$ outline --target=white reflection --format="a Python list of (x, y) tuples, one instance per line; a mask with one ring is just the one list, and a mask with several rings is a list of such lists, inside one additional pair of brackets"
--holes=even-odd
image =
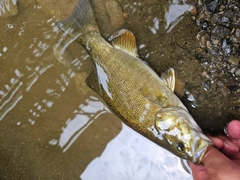
[(109, 113), (110, 111), (104, 106), (100, 100), (92, 96), (91, 96), (82, 104), (80, 105), (78, 110), (74, 111), (74, 115), (75, 113), (77, 115), (72, 119), (68, 119), (66, 122), (66, 126), (61, 134), (59, 138), (59, 140), (54, 139), (49, 142), (49, 143), (53, 145), (56, 144), (52, 142), (58, 141), (58, 145), (63, 149), (63, 152), (67, 151), (70, 147), (86, 128), (96, 119), (102, 114), (105, 113)]
[(159, 24), (160, 24), (158, 19), (156, 16), (153, 20), (153, 26), (149, 26), (150, 31), (154, 34), (156, 34), (159, 29)]
[(6, 47), (5, 47), (3, 48), (3, 52), (5, 52), (9, 49)]
[[(1, 15), (6, 13), (6, 11), (10, 11), (10, 2), (9, 1), (11, 0), (0, 0), (0, 17)], [(16, 5), (17, 0), (12, 0), (13, 5)]]
[(79, 177), (83, 180), (90, 180), (94, 179), (105, 180), (126, 180), (124, 179), (133, 180), (157, 180), (161, 179), (168, 180), (176, 179), (181, 180), (192, 180), (191, 176), (184, 171), (178, 158), (174, 155), (153, 143), (147, 139), (123, 124), (122, 131), (113, 140), (109, 142), (101, 156), (96, 158), (89, 164), (85, 170)]
[(26, 91), (29, 91), (33, 85), (34, 84), (35, 84), (40, 76), (46, 71), (54, 65), (55, 64), (47, 64), (49, 65), (44, 65), (35, 67), (34, 72), (29, 76), (28, 77), (28, 82), (26, 84), (27, 88), (26, 86)]
[(198, 105), (198, 103), (193, 94), (192, 94), (188, 91), (185, 92), (187, 96), (187, 100), (190, 101), (191, 106), (194, 108), (196, 108)]
[[(37, 46), (38, 47), (34, 49), (33, 52), (33, 53), (35, 57), (39, 57), (43, 55), (42, 54), (49, 48), (49, 45), (48, 44), (41, 41), (40, 40)], [(30, 48), (32, 47), (31, 45)]]
[(23, 74), (17, 69), (16, 68), (15, 73), (16, 77), (12, 77), (10, 80), (9, 84), (5, 84), (4, 88), (0, 89), (0, 110), (0, 120), (2, 120), (8, 112), (12, 110), (15, 106), (22, 98), (23, 97), (21, 87), (22, 89), (23, 83), (21, 80), (21, 79), (23, 76)]
[(2, 120), (17, 104), (23, 97), (24, 94), (29, 91), (32, 87), (37, 81), (39, 77), (40, 76), (50, 68), (54, 65), (52, 64), (43, 64), (38, 66), (33, 69), (29, 67), (28, 66), (28, 70), (32, 73), (26, 77), (24, 75), (20, 70), (16, 69), (15, 70), (15, 77), (12, 77), (9, 81), (9, 83), (4, 85), (3, 88), (0, 88), (0, 115), (0, 120)]
[(111, 92), (109, 91), (108, 82), (109, 82), (108, 75), (106, 75), (110, 73), (106, 72), (105, 71), (100, 65), (96, 64), (96, 66), (98, 77), (98, 81), (100, 85), (101, 83), (102, 87), (107, 94), (109, 98), (113, 99)]
[[(176, 0), (172, 0), (172, 2), (169, 7), (169, 9), (165, 14), (165, 22), (166, 20), (165, 31), (166, 29), (168, 33), (169, 32), (177, 25), (179, 21), (183, 19), (183, 15), (187, 12), (192, 11), (190, 10), (194, 7), (190, 5), (185, 3), (184, 1)], [(179, 4), (182, 3), (184, 4)]]

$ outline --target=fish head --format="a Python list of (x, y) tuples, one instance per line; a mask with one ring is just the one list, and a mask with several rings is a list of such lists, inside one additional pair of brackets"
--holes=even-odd
[(197, 164), (201, 162), (202, 158), (206, 151), (208, 146), (213, 144), (209, 138), (205, 135), (189, 113), (186, 109), (178, 107), (167, 107), (169, 108), (164, 108), (157, 112), (155, 122), (155, 128), (158, 133), (161, 137), (164, 142), (166, 148), (174, 154), (181, 158), (185, 159)]

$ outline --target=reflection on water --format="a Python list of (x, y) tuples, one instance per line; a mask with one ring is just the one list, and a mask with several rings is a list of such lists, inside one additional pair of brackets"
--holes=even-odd
[(57, 145), (56, 143), (58, 142), (58, 144), (62, 149), (63, 147), (63, 152), (65, 152), (74, 142), (82, 133), (85, 129), (89, 127), (90, 124), (102, 114), (106, 113), (110, 113), (108, 109), (107, 109), (96, 97), (92, 96), (85, 100), (84, 104), (80, 104), (78, 109), (74, 111), (75, 116), (73, 120), (69, 118), (66, 122), (66, 126), (61, 134), (59, 138), (59, 140), (51, 140), (49, 143), (53, 145)]
[(172, 2), (169, 7), (169, 8), (165, 14), (166, 25), (165, 26), (166, 31), (169, 32), (177, 25), (179, 21), (183, 19), (183, 15), (187, 12), (192, 11), (190, 10), (194, 7), (190, 5), (185, 3), (185, 1), (176, 0), (172, 0)]
[(7, 16), (8, 14), (13, 15), (15, 15), (17, 12), (17, 8), (16, 6), (17, 0), (1, 0), (0, 3), (0, 16), (3, 16), (4, 18), (5, 14)]
[(87, 167), (80, 177), (85, 180), (100, 179), (109, 180), (113, 179), (120, 180), (126, 179), (139, 180), (145, 180), (149, 179), (153, 180), (166, 179), (173, 179), (184, 180), (191, 179), (190, 175), (183, 171), (180, 161), (177, 157), (166, 151), (142, 136), (135, 132), (125, 125), (123, 125), (123, 129), (116, 138), (109, 142), (101, 156), (94, 159)]
[[(85, 79), (91, 71), (91, 65), (89, 57), (80, 45), (74, 42), (55, 27), (56, 17), (48, 15), (36, 2), (18, 1), (18, 7), (15, 1), (1, 0), (0, 9), (7, 16), (0, 19), (0, 30), (1, 34), (0, 45), (0, 140), (1, 144), (0, 179), (80, 179), (84, 179), (192, 179), (181, 168), (177, 158), (125, 126), (122, 127), (121, 121), (114, 115), (109, 110), (95, 93), (86, 86)], [(158, 17), (154, 17), (147, 27), (156, 36), (162, 24)], [(137, 6), (142, 6), (140, 2), (126, 7), (132, 7), (131, 11), (132, 15), (138, 11)], [(145, 42), (139, 46), (142, 49), (146, 48)], [(14, 9), (14, 13), (6, 14), (7, 11), (12, 12)]]

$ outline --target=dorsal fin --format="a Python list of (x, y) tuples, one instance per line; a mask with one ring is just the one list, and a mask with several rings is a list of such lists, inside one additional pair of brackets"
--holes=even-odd
[(122, 50), (132, 55), (137, 57), (138, 56), (136, 44), (136, 39), (132, 32), (126, 29), (122, 29), (114, 34), (109, 38), (109, 41), (111, 41), (112, 45), (117, 48)]
[(171, 68), (169, 69), (162, 74), (161, 79), (163, 80), (167, 87), (173, 91), (174, 91), (175, 87), (175, 73), (173, 68)]

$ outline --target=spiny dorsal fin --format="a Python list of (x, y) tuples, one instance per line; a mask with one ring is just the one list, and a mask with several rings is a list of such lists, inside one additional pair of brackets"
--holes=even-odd
[(138, 56), (136, 45), (136, 41), (135, 37), (132, 32), (126, 29), (122, 29), (114, 34), (109, 38), (109, 41), (111, 41), (113, 46), (126, 52), (134, 56)]
[(175, 73), (173, 68), (171, 68), (169, 69), (162, 74), (161, 78), (164, 82), (168, 88), (170, 88), (173, 92), (175, 88)]

